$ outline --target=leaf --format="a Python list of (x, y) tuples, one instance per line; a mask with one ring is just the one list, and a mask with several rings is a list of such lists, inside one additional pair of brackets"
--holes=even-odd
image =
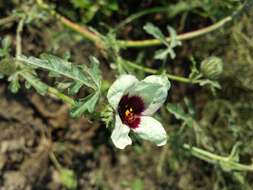
[(71, 116), (74, 117), (80, 117), (83, 113), (87, 112), (91, 113), (94, 112), (96, 104), (99, 98), (100, 94), (99, 90), (98, 92), (94, 93), (96, 94), (91, 94), (85, 98), (80, 102), (79, 102), (77, 106), (73, 108), (72, 109), (70, 112)]
[(170, 34), (170, 43), (169, 43), (164, 35), (159, 28), (150, 23), (147, 23), (144, 27), (144, 29), (147, 33), (152, 35), (156, 38), (160, 40), (167, 48), (166, 49), (158, 50), (155, 53), (155, 59), (163, 60), (167, 59), (169, 53), (171, 59), (173, 59), (177, 56), (176, 55), (174, 51), (174, 48), (182, 44), (181, 43), (177, 38), (177, 35), (175, 30), (172, 27), (168, 26), (167, 25), (167, 29)]
[(181, 40), (180, 42), (177, 38), (177, 35), (175, 29), (169, 26), (167, 26), (167, 29), (170, 34), (171, 41), (170, 42), (170, 47), (173, 48), (177, 46), (178, 46), (182, 45)]
[(89, 59), (91, 63), (92, 67), (90, 71), (90, 74), (93, 80), (97, 86), (97, 88), (100, 88), (101, 84), (102, 77), (101, 72), (99, 68), (99, 64), (100, 64), (97, 58), (92, 56), (90, 57), (89, 58)]
[(167, 107), (166, 107), (169, 112), (173, 114), (176, 118), (184, 121), (189, 127), (193, 127), (193, 123), (194, 121), (190, 115), (185, 113), (183, 109), (180, 105), (176, 104), (169, 104), (171, 103), (167, 104)]
[[(94, 57), (90, 57), (90, 61), (91, 67), (87, 67), (85, 64), (79, 65), (75, 65), (67, 61), (52, 55), (42, 54), (40, 59), (33, 57), (28, 58), (24, 56), (20, 56), (17, 60), (24, 62), (28, 66), (32, 65), (39, 68), (47, 70), (56, 77), (60, 76), (64, 76), (73, 80), (69, 80), (62, 82), (60, 82), (58, 86), (65, 90), (66, 89), (68, 90), (69, 94), (73, 95), (77, 93), (83, 85), (91, 88), (95, 91), (82, 100), (77, 101), (77, 105), (71, 111), (71, 115), (74, 117), (82, 116), (81, 115), (86, 112), (92, 113), (95, 109), (95, 107), (100, 95), (101, 89), (101, 85), (102, 77), (101, 72), (99, 68), (99, 61)], [(29, 78), (32, 86), (39, 92), (43, 94), (44, 86), (38, 81), (38, 85), (36, 85), (35, 81)], [(28, 78), (25, 79), (28, 80)]]
[(147, 23), (143, 28), (147, 33), (153, 36), (158, 39), (167, 46), (169, 46), (168, 42), (167, 42), (165, 37), (158, 27), (155, 26), (151, 23)]
[(96, 88), (93, 83), (89, 78), (85, 76), (83, 71), (78, 67), (74, 65), (71, 64), (71, 63), (52, 55), (44, 54), (40, 56), (43, 58), (41, 59), (40, 59), (33, 57), (26, 58), (25, 56), (21, 56), (17, 59), (19, 60), (34, 66), (36, 66), (39, 68), (45, 69), (52, 72), (57, 73), (59, 73), (59, 75), (62, 75), (69, 78), (81, 83), (84, 85), (93, 89), (97, 89)]
[(209, 85), (215, 88), (220, 89), (221, 89), (221, 87), (218, 81), (215, 81), (207, 79), (204, 79), (199, 81), (200, 86)]
[(77, 93), (80, 89), (82, 87), (82, 83), (78, 82), (75, 82), (71, 84), (68, 88), (68, 94), (73, 95)]
[(63, 91), (69, 88), (73, 83), (71, 82), (57, 82), (56, 87), (58, 89), (61, 91)]
[(239, 159), (239, 152), (240, 150), (239, 149), (241, 145), (240, 141), (239, 143), (238, 141), (233, 147), (229, 156), (228, 155), (228, 159), (231, 161), (237, 162), (241, 161)]
[(17, 72), (9, 76), (8, 81), (10, 81), (10, 83), (9, 88), (12, 93), (17, 93), (20, 88), (18, 73)]
[(136, 179), (132, 184), (131, 189), (134, 190), (143, 190), (144, 188), (144, 184), (142, 180), (140, 179)]
[(35, 76), (35, 74), (30, 73), (32, 72), (26, 71), (22, 73), (21, 71), (20, 75), (24, 78), (25, 78), (28, 83), (36, 90), (39, 94), (44, 95), (47, 93), (48, 87), (45, 83), (43, 83), (40, 79)]
[(6, 36), (2, 41), (2, 47), (7, 50), (10, 46), (11, 44), (11, 37), (10, 36)]
[(77, 188), (77, 180), (75, 174), (72, 170), (64, 168), (62, 168), (59, 172), (61, 173), (59, 173), (60, 175), (60, 179), (63, 185), (67, 188), (71, 190), (73, 190)]
[(168, 54), (169, 52), (170, 54), (170, 50), (168, 48), (166, 49), (161, 49), (156, 51), (155, 53), (155, 57), (154, 58), (156, 59), (163, 60), (167, 58)]
[(0, 61), (0, 73), (4, 75), (10, 75), (16, 72), (17, 68), (16, 67), (15, 60), (10, 58), (6, 58)]

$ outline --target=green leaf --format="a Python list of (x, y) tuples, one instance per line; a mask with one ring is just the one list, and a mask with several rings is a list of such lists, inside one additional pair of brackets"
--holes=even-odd
[(21, 71), (20, 75), (24, 78), (25, 78), (28, 83), (36, 90), (39, 94), (44, 95), (47, 93), (48, 87), (46, 84), (41, 81), (40, 80), (40, 79), (35, 76), (35, 74), (30, 73), (32, 72), (26, 71), (22, 73)]
[[(68, 78), (68, 80), (59, 83), (58, 87), (59, 86), (64, 90), (68, 90), (69, 94), (73, 95), (77, 93), (81, 87), (86, 86), (91, 88), (95, 91), (82, 100), (77, 101), (77, 105), (71, 111), (71, 115), (74, 117), (82, 116), (81, 115), (86, 112), (92, 113), (95, 109), (95, 107), (100, 95), (101, 89), (101, 85), (102, 77), (101, 72), (99, 68), (99, 61), (94, 57), (90, 57), (90, 61), (91, 67), (87, 67), (85, 64), (79, 65), (75, 65), (67, 61), (52, 55), (42, 54), (40, 59), (33, 57), (28, 58), (24, 56), (20, 56), (17, 60), (24, 62), (26, 66), (31, 66), (36, 67), (47, 70), (51, 73), (56, 77), (60, 76), (64, 76)], [(30, 78), (26, 78), (26, 80), (30, 80), (31, 85), (40, 93), (44, 93), (44, 86), (38, 82), (40, 81), (35, 81)]]
[(167, 104), (167, 107), (166, 107), (169, 112), (173, 114), (176, 118), (184, 121), (189, 127), (193, 127), (193, 123), (194, 121), (190, 115), (185, 113), (182, 107), (178, 104), (172, 104), (171, 103)]
[(2, 46), (4, 49), (8, 49), (10, 47), (11, 43), (11, 37), (10, 36), (6, 36), (2, 41)]
[(151, 23), (147, 23), (143, 28), (147, 33), (153, 36), (158, 39), (167, 46), (169, 46), (168, 42), (167, 42), (165, 37), (159, 28), (155, 26)]
[[(99, 64), (100, 64), (97, 58), (92, 56), (90, 57), (89, 58), (90, 62), (92, 66), (90, 70), (90, 75), (95, 83), (98, 89), (100, 88), (101, 84), (102, 77), (101, 72), (101, 70), (99, 68)], [(89, 71), (89, 70), (90, 69), (86, 70)]]
[(8, 81), (10, 81), (10, 83), (9, 88), (12, 93), (17, 93), (20, 88), (19, 77), (18, 78), (18, 74), (17, 72), (9, 76)]
[(144, 189), (144, 185), (142, 180), (140, 179), (136, 179), (133, 183), (131, 187), (132, 190), (143, 190)]
[(73, 190), (77, 188), (77, 180), (74, 172), (71, 170), (64, 168), (63, 167), (60, 171), (60, 179), (63, 185), (67, 188), (71, 190)]
[(79, 117), (84, 113), (88, 112), (90, 113), (94, 112), (96, 104), (99, 98), (100, 94), (99, 90), (98, 92), (94, 93), (96, 94), (91, 94), (78, 103), (78, 105), (71, 110), (70, 113), (72, 117)]
[(228, 155), (228, 159), (231, 161), (237, 162), (241, 161), (239, 159), (239, 154), (240, 150), (239, 149), (241, 145), (240, 141), (239, 143), (238, 141), (233, 147), (231, 152), (229, 156)]
[(171, 51), (167, 48), (168, 49), (161, 49), (156, 51), (155, 53), (155, 57), (153, 58), (157, 59), (162, 60), (166, 59), (168, 55), (170, 52)]
[(170, 33), (170, 44), (166, 39), (166, 38), (159, 28), (150, 23), (147, 23), (144, 27), (144, 29), (147, 33), (152, 35), (156, 38), (160, 40), (167, 48), (166, 49), (158, 50), (155, 53), (155, 59), (163, 60), (167, 59), (168, 55), (168, 53), (173, 60), (176, 56), (175, 51), (174, 53), (174, 48), (182, 44), (181, 43), (178, 39), (177, 41), (177, 36), (176, 32), (172, 27), (168, 26), (167, 27), (168, 32)]
[(17, 68), (16, 67), (15, 60), (10, 58), (6, 58), (0, 61), (0, 73), (4, 75), (10, 75), (16, 72)]
[(24, 56), (19, 57), (18, 60), (19, 60), (31, 65), (36, 66), (39, 68), (46, 69), (46, 70), (54, 72), (74, 80), (75, 81), (82, 83), (82, 84), (95, 90), (96, 88), (93, 82), (89, 78), (85, 76), (83, 71), (78, 67), (74, 65), (71, 64), (71, 63), (52, 55), (44, 54), (40, 56), (43, 59), (39, 59), (34, 57), (30, 57), (28, 58)]
[(71, 84), (68, 88), (68, 94), (73, 95), (77, 93), (80, 89), (82, 87), (82, 83), (78, 82), (75, 82)]

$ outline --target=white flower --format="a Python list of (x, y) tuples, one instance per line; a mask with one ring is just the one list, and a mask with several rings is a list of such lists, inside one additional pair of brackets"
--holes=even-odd
[(151, 117), (162, 105), (165, 101), (167, 96), (168, 89), (170, 88), (170, 83), (166, 76), (151, 75), (140, 81), (133, 75), (121, 75), (112, 85), (109, 90), (107, 96), (108, 100), (110, 104), (116, 112), (115, 121), (115, 127), (112, 133), (111, 138), (114, 144), (117, 148), (124, 149), (128, 145), (132, 144), (132, 141), (128, 134), (131, 130), (137, 134), (141, 138), (152, 142), (159, 146), (165, 145), (167, 141), (167, 135), (161, 123), (155, 119)]

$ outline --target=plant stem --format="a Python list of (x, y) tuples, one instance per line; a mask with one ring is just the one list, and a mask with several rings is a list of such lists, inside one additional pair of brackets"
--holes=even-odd
[(10, 16), (3, 18), (0, 19), (0, 26), (3, 25), (4, 25), (17, 20), (18, 17), (16, 16), (10, 15), (12, 16)]
[(193, 147), (188, 144), (184, 144), (183, 147), (186, 150), (192, 155), (200, 159), (213, 164), (218, 164), (222, 166), (225, 166), (224, 169), (229, 169), (239, 171), (253, 171), (253, 165), (247, 165), (236, 162), (232, 160), (227, 157), (220, 156), (216, 154), (212, 153), (196, 147)]
[(194, 8), (202, 6), (200, 5), (202, 4), (198, 1), (194, 1), (192, 2), (179, 2), (179, 3), (168, 6), (149, 8), (151, 9), (146, 9), (137, 13), (133, 14), (132, 15), (128, 17), (119, 24), (116, 28), (116, 30), (120, 29), (121, 28), (127, 24), (134, 21), (135, 20), (145, 15), (146, 15), (159, 12), (159, 13), (163, 12), (167, 12), (169, 13), (169, 17), (172, 17), (178, 14), (179, 12), (186, 11), (190, 10)]
[(48, 87), (48, 93), (54, 95), (61, 100), (66, 103), (72, 106), (75, 106), (76, 104), (74, 100), (75, 99), (73, 99), (70, 97), (60, 92), (56, 89), (52, 87)]
[(80, 34), (85, 38), (94, 43), (101, 48), (102, 48), (102, 41), (98, 35), (92, 32), (85, 26), (81, 26), (71, 21), (65, 17), (56, 12), (55, 10), (51, 9), (50, 8), (43, 0), (36, 0), (37, 4), (42, 8), (49, 11), (50, 12), (52, 16), (54, 16), (63, 24), (70, 29)]
[[(101, 37), (100, 39), (99, 34), (96, 34), (92, 32), (85, 26), (81, 26), (75, 23), (63, 16), (56, 12), (51, 10), (48, 5), (43, 2), (43, 0), (37, 0), (37, 4), (41, 7), (48, 10), (54, 15), (66, 26), (72, 30), (80, 34), (87, 39), (93, 42), (97, 45), (101, 47), (103, 47), (103, 43)], [(189, 40), (207, 34), (216, 30), (222, 27), (233, 20), (235, 14), (241, 11), (247, 4), (246, 2), (245, 5), (239, 8), (239, 10), (234, 13), (230, 16), (228, 16), (210, 26), (194, 31), (181, 34), (177, 36), (177, 40)], [(129, 40), (118, 40), (119, 45), (123, 48), (140, 48), (144, 47), (161, 45), (162, 44), (160, 40), (156, 39), (149, 39), (147, 40), (135, 40), (137, 41)], [(172, 38), (168, 37), (165, 39), (169, 42)]]
[(22, 41), (21, 34), (23, 30), (24, 22), (24, 17), (22, 17), (18, 24), (16, 35), (16, 58), (17, 58), (21, 55), (22, 51)]
[(59, 163), (54, 153), (55, 152), (51, 152), (49, 155), (51, 160), (58, 171), (60, 171), (62, 168), (61, 164)]
[[(189, 32), (183, 34), (177, 35), (176, 39), (180, 41), (187, 40), (202, 36), (209, 33), (214, 31), (222, 27), (229, 22), (232, 21), (232, 17), (230, 16), (228, 16), (214, 24), (209, 26), (195, 31)], [(162, 44), (162, 42), (158, 39), (149, 39), (147, 40), (141, 40), (131, 41), (119, 40), (118, 43), (119, 43), (121, 47), (128, 48), (134, 47), (137, 48), (152, 46), (157, 46)], [(172, 38), (168, 37), (165, 39), (169, 42), (172, 40), (170, 39)]]
[[(127, 65), (133, 68), (144, 71), (145, 72), (151, 74), (158, 74), (159, 72), (157, 70), (146, 67), (144, 67), (140, 65), (135, 64), (129, 61), (126, 61)], [(191, 84), (197, 83), (192, 80), (188, 78), (178, 76), (170, 74), (166, 74), (166, 75), (168, 78), (168, 79), (184, 83), (193, 83)]]

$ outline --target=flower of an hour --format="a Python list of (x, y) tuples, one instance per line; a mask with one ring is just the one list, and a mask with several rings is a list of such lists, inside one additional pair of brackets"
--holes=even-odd
[(112, 132), (111, 138), (114, 144), (117, 148), (124, 149), (128, 145), (132, 144), (132, 140), (129, 136), (130, 129), (141, 138), (152, 142), (159, 146), (165, 145), (167, 141), (167, 135), (161, 123), (155, 119), (151, 117), (162, 105), (165, 102), (169, 88), (170, 88), (170, 83), (166, 77), (161, 75), (151, 75), (140, 81), (133, 75), (121, 75), (112, 85), (109, 90), (107, 96), (108, 100), (110, 104), (113, 108), (116, 114), (115, 117), (115, 127)]

